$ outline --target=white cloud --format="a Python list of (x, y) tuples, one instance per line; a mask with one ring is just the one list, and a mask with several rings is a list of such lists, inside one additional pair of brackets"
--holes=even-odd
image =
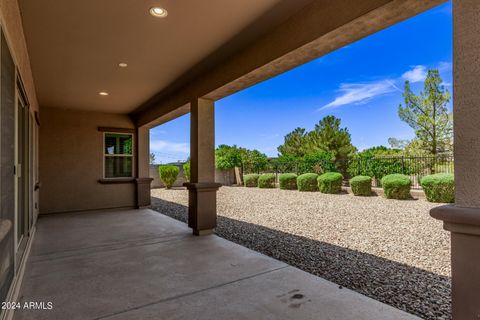
[(344, 83), (340, 85), (339, 91), (341, 95), (335, 98), (335, 100), (320, 108), (319, 110), (322, 110), (352, 104), (359, 104), (364, 103), (371, 99), (375, 97), (393, 92), (399, 90), (392, 80), (385, 79), (385, 80), (367, 83)]
[[(403, 92), (398, 86), (405, 80), (408, 80), (412, 83), (423, 82), (427, 76), (428, 70), (426, 66), (422, 65), (416, 65), (409, 70), (403, 73), (401, 77), (393, 79), (385, 79), (373, 82), (359, 83), (342, 83), (337, 91), (341, 93), (331, 102), (316, 111), (353, 104), (362, 104), (368, 102), (370, 99), (396, 91)], [(437, 69), (441, 72), (447, 72), (451, 70), (452, 64), (449, 62), (441, 61), (438, 65)], [(447, 86), (451, 86), (451, 83), (447, 82), (443, 82), (442, 85)]]
[(189, 145), (190, 144), (184, 143), (180, 143), (172, 142), (164, 140), (151, 140), (150, 143), (150, 150), (153, 152), (158, 152), (177, 153), (188, 154), (190, 150)]
[(402, 79), (407, 80), (412, 83), (420, 82), (424, 81), (427, 75), (427, 70), (426, 66), (422, 65), (416, 65), (418, 66), (414, 66), (414, 68), (402, 74)]
[(451, 70), (452, 68), (452, 64), (451, 62), (447, 62), (443, 61), (439, 63), (438, 68), (440, 72), (446, 72)]

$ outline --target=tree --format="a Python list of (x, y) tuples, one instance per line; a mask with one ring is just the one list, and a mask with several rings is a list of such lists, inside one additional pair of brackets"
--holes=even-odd
[(388, 148), (384, 146), (378, 146), (369, 148), (357, 153), (354, 159), (351, 163), (348, 169), (349, 176), (362, 175), (366, 175), (379, 180), (386, 175), (394, 173), (399, 173), (410, 174), (414, 173), (414, 167), (412, 167), (410, 162), (405, 162), (403, 159), (403, 150), (395, 148)]
[(305, 155), (302, 160), (299, 164), (298, 169), (299, 173), (305, 173), (314, 172), (320, 174), (327, 172), (337, 171), (337, 168), (332, 160), (333, 156), (331, 152), (322, 151), (318, 151), (314, 153), (310, 153)]
[(405, 101), (404, 106), (400, 105), (398, 111), (400, 119), (407, 123), (414, 129), (419, 146), (430, 154), (435, 156), (439, 153), (448, 151), (452, 143), (453, 131), (453, 121), (451, 114), (446, 107), (450, 100), (450, 94), (442, 84), (442, 80), (437, 69), (429, 70), (424, 85), (424, 89), (418, 96), (412, 92), (409, 81), (405, 81), (405, 86), (403, 96)]
[(155, 155), (154, 153), (150, 153), (149, 157), (149, 161), (151, 165), (155, 164)]
[(403, 151), (399, 148), (388, 148), (384, 146), (374, 146), (376, 147), (371, 147), (367, 149), (362, 150), (362, 151), (357, 153), (357, 157), (364, 158), (373, 158), (390, 157), (401, 156)]
[(391, 148), (398, 149), (404, 149), (409, 145), (411, 141), (407, 140), (399, 139), (391, 137), (391, 138), (388, 139), (388, 142), (391, 147)]
[(416, 138), (409, 141), (409, 143), (405, 146), (404, 150), (404, 154), (410, 156), (427, 156), (431, 155), (429, 150), (425, 146), (423, 142)]
[(326, 116), (315, 125), (315, 129), (307, 134), (306, 139), (306, 146), (307, 154), (316, 153), (320, 151), (327, 152), (332, 155), (332, 160), (336, 162), (337, 164), (352, 157), (355, 153), (357, 149), (352, 144), (350, 135), (347, 128), (340, 128), (341, 120), (333, 116)]
[(219, 145), (215, 151), (216, 168), (220, 170), (227, 170), (232, 169), (235, 167), (243, 167), (245, 172), (258, 172), (262, 171), (266, 169), (269, 163), (268, 158), (266, 155), (255, 149), (251, 150), (244, 148), (240, 148), (235, 145), (231, 146), (225, 145)]
[(284, 137), (284, 144), (278, 147), (277, 149), (282, 156), (290, 156), (298, 158), (305, 156), (305, 147), (306, 129), (298, 127)]
[(268, 165), (268, 157), (264, 154), (257, 150), (256, 149), (252, 150), (241, 148), (242, 153), (241, 151), (242, 162), (244, 169), (247, 169), (247, 171), (252, 172), (258, 172), (264, 170)]
[(222, 170), (226, 170), (231, 169), (235, 167), (240, 167), (242, 164), (241, 150), (235, 145), (231, 146), (225, 145), (219, 145), (215, 151), (215, 164), (217, 169)]

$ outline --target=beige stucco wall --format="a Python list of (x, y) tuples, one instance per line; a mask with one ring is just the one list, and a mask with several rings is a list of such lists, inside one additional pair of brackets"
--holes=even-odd
[(135, 205), (135, 183), (109, 184), (101, 184), (97, 181), (103, 177), (103, 133), (98, 131), (98, 127), (135, 128), (128, 116), (124, 115), (78, 111), (41, 107), (42, 119), (40, 130), (40, 180), (41, 184), (40, 195), (40, 213), (62, 212), (121, 207), (131, 207)]
[[(39, 111), (39, 107), (36, 95), (34, 81), (22, 23), (21, 14), (17, 0), (0, 0), (0, 25), (4, 34), (9, 47), (10, 52), (23, 83), (27, 96), (31, 113), (34, 114), (35, 111)], [(33, 150), (34, 163), (32, 168), (35, 181), (38, 173), (37, 169), (38, 153), (38, 135), (34, 134), (33, 139), (34, 146)], [(39, 196), (38, 191), (34, 191), (32, 196), (34, 205), (33, 211), (35, 218), (38, 213), (38, 206)]]
[(4, 32), (13, 57), (23, 81), (30, 105), (32, 111), (37, 111), (39, 110), (30, 62), (22, 24), (20, 11), (17, 0), (0, 0), (0, 23)]

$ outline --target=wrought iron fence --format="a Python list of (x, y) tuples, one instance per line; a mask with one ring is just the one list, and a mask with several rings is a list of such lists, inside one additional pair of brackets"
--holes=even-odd
[(313, 172), (319, 174), (330, 171), (336, 171), (341, 172), (344, 177), (344, 184), (348, 185), (348, 180), (352, 177), (358, 175), (366, 175), (372, 177), (372, 185), (375, 187), (381, 187), (380, 179), (384, 176), (390, 174), (398, 173), (407, 175), (411, 177), (413, 189), (421, 189), (420, 182), (421, 178), (427, 175), (437, 173), (454, 173), (454, 162), (453, 155), (447, 154), (448, 155), (428, 156), (394, 156), (388, 157), (366, 158), (357, 157), (349, 160), (333, 161), (328, 160), (312, 161), (299, 160), (284, 162), (274, 158), (264, 163), (253, 163), (243, 164), (242, 168), (243, 174), (254, 173), (273, 173), (276, 175), (283, 173), (292, 173), (301, 174), (309, 172)]

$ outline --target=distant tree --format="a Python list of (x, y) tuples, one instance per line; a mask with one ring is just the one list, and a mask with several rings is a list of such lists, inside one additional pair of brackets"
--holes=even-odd
[(149, 162), (151, 165), (155, 164), (155, 155), (154, 153), (150, 153), (149, 158)]
[(239, 167), (242, 165), (242, 161), (241, 150), (235, 145), (231, 146), (225, 145), (219, 145), (215, 151), (215, 164), (217, 169), (222, 170), (226, 170), (231, 169), (235, 167)]
[(409, 141), (409, 143), (405, 146), (404, 151), (405, 155), (415, 156), (427, 156), (431, 155), (430, 151), (426, 146), (425, 148), (424, 142), (416, 138)]
[(319, 174), (327, 172), (333, 172), (337, 171), (343, 167), (345, 167), (343, 163), (338, 169), (333, 161), (333, 156), (331, 152), (321, 151), (316, 152), (307, 154), (303, 157), (301, 163), (300, 161), (298, 169), (299, 173), (302, 173), (314, 172)]
[(326, 152), (332, 154), (332, 160), (338, 163), (344, 160), (350, 159), (355, 153), (357, 149), (352, 145), (350, 133), (349, 133), (347, 128), (340, 128), (341, 120), (333, 116), (326, 116), (316, 125), (314, 130), (308, 133), (306, 137), (306, 146), (307, 154), (316, 153), (320, 151)]
[(410, 141), (408, 140), (403, 140), (395, 138), (390, 138), (389, 137), (388, 142), (391, 147), (391, 148), (398, 149), (405, 149), (405, 147), (409, 145)]
[(395, 148), (388, 148), (384, 146), (376, 146), (358, 152), (353, 160), (350, 164), (348, 171), (350, 176), (361, 175), (366, 175), (380, 180), (384, 176), (388, 174), (397, 173), (411, 174), (415, 172), (413, 167), (411, 167), (410, 162), (405, 162), (401, 159), (405, 151)]
[(268, 157), (264, 154), (257, 150), (256, 149), (252, 150), (241, 148), (241, 152), (242, 164), (244, 168), (245, 169), (249, 172), (258, 172), (264, 170), (268, 165)]
[(364, 158), (364, 159), (377, 158), (386, 157), (397, 156), (402, 155), (403, 151), (399, 148), (388, 148), (384, 146), (377, 146), (366, 149), (365, 149), (357, 153), (357, 157)]
[(240, 148), (235, 145), (231, 146), (225, 145), (219, 145), (215, 151), (215, 156), (216, 168), (220, 170), (227, 170), (232, 169), (236, 167), (243, 167), (246, 172), (258, 172), (266, 169), (269, 163), (268, 157), (266, 155), (255, 149), (251, 150), (244, 148)]
[(409, 81), (406, 81), (403, 95), (405, 103), (399, 106), (398, 112), (400, 119), (410, 125), (414, 130), (420, 147), (432, 155), (436, 155), (442, 152), (448, 151), (452, 143), (453, 131), (453, 121), (452, 114), (448, 112), (447, 105), (451, 98), (450, 94), (442, 84), (442, 80), (437, 69), (429, 70), (424, 85), (424, 89), (418, 96), (412, 92)]
[(281, 156), (290, 156), (298, 158), (303, 157), (306, 153), (306, 129), (298, 127), (284, 137), (284, 144), (277, 148)]

